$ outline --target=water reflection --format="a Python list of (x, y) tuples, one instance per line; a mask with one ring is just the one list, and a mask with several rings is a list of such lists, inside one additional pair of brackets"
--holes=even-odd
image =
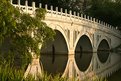
[(105, 63), (107, 60), (109, 56), (110, 52), (108, 51), (98, 51), (97, 54), (100, 61), (100, 62)]
[(41, 54), (41, 56), (40, 60), (43, 66), (44, 71), (48, 73), (49, 74), (54, 74), (52, 75), (57, 74), (63, 74), (63, 73), (65, 69), (67, 64), (68, 56), (67, 54), (60, 54), (54, 53), (54, 57), (53, 59), (53, 54), (51, 53), (46, 54), (48, 53), (44, 54)]
[(86, 71), (88, 68), (90, 64), (92, 58), (92, 54), (94, 53), (88, 52), (79, 52), (81, 53), (77, 52), (76, 52), (75, 56), (75, 60), (78, 67), (80, 71)]

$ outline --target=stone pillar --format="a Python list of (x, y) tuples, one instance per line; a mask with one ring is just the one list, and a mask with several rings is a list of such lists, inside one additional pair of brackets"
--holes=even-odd
[(69, 74), (68, 72), (69, 76), (70, 80), (72, 78), (74, 78), (74, 72), (75, 74), (74, 70), (75, 72), (74, 65), (74, 50), (69, 50), (69, 57), (68, 55), (69, 61), (69, 68), (68, 66), (69, 70)]
[[(75, 73), (74, 70), (75, 72), (74, 63), (74, 56), (75, 52), (74, 47), (74, 36), (73, 31), (74, 33), (73, 29), (72, 25), (74, 24), (70, 24), (70, 27), (72, 27), (70, 30), (69, 39), (69, 49), (68, 53), (69, 65), (69, 78), (74, 78)], [(70, 10), (70, 14), (71, 16), (71, 12)], [(73, 21), (72, 20), (72, 22), (73, 22)]]
[(97, 59), (96, 61), (97, 57), (97, 49), (95, 48), (93, 48), (93, 52), (94, 50), (92, 61), (93, 59), (93, 71), (96, 71), (97, 67)]
[(30, 74), (35, 77), (35, 80), (39, 74), (40, 77), (42, 74), (42, 68), (40, 67), (39, 56), (38, 56), (34, 54), (34, 56), (32, 53), (32, 62), (29, 64), (27, 69), (24, 75), (25, 79), (27, 76), (28, 75)]

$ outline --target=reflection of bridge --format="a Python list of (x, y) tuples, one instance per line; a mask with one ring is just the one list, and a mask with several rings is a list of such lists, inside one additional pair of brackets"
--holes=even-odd
[[(108, 24), (94, 18), (74, 12), (72, 16), (72, 11), (70, 11), (68, 15), (67, 10), (65, 10), (64, 14), (62, 11), (64, 10), (60, 9), (60, 12), (58, 12), (58, 8), (57, 6), (54, 12), (52, 5), (50, 8), (52, 9), (48, 10), (47, 5), (45, 5), (45, 8), (47, 11), (46, 17), (44, 21), (50, 27), (54, 30), (55, 30), (56, 34), (55, 40), (53, 42), (49, 42), (46, 47), (42, 47), (41, 54), (42, 52), (41, 59), (41, 63), (42, 63), (41, 67), (49, 73), (62, 73), (62, 76), (72, 77), (74, 76), (78, 78), (79, 79), (83, 79), (81, 78), (85, 76), (84, 75), (91, 77), (95, 74), (102, 76), (108, 76), (113, 72), (117, 70), (121, 67), (121, 56), (117, 54), (109, 54), (110, 49), (112, 49), (116, 47), (121, 44), (121, 32), (115, 28)], [(12, 4), (16, 7), (18, 7), (21, 9), (26, 13), (28, 13), (33, 16), (36, 9), (34, 1), (31, 7), (27, 5), (27, 1), (26, 0), (25, 6), (20, 5), (20, 3), (16, 4), (18, 5)], [(26, 73), (30, 72), (34, 74), (33, 70), (36, 71), (34, 70), (38, 67), (40, 68), (37, 70), (41, 70), (39, 64), (35, 63), (34, 62), (34, 61), (39, 63), (39, 61), (37, 60), (33, 60), (34, 65), (31, 66), (35, 67), (32, 69), (29, 65), (29, 69)], [(106, 53), (104, 52), (108, 52), (109, 53)], [(103, 53), (102, 53), (103, 50), (104, 53)], [(41, 3), (40, 6), (41, 8)]]

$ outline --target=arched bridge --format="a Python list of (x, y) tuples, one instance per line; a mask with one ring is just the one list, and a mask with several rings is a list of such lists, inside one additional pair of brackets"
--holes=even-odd
[[(43, 66), (43, 70), (48, 71), (46, 72), (54, 74), (59, 73), (61, 73), (64, 78), (64, 76), (69, 77), (77, 77), (77, 79), (84, 79), (84, 77), (92, 77), (97, 75), (100, 76), (104, 77), (108, 76), (117, 70), (121, 67), (121, 55), (113, 53), (110, 53), (111, 50), (121, 44), (121, 33), (119, 30), (104, 22), (99, 20), (85, 15), (70, 11), (68, 14), (66, 8), (64, 14), (62, 8), (59, 10), (57, 6), (54, 12), (53, 7), (52, 5), (49, 10), (47, 5), (45, 5), (45, 10), (46, 8), (47, 12), (44, 22), (56, 32), (55, 40), (53, 41), (48, 42), (46, 47), (42, 47), (41, 52), (41, 57), (40, 59), (41, 65), (37, 64), (36, 67), (39, 67), (38, 71), (39, 69), (40, 71)], [(26, 13), (28, 13), (31, 15), (33, 15), (36, 9), (35, 4), (33, 1), (32, 6), (28, 6), (27, 0), (25, 4), (26, 5), (20, 5), (20, 1), (18, 1), (18, 4), (12, 4), (16, 7), (18, 7), (21, 9)], [(29, 66), (29, 70), (26, 71), (29, 72), (34, 73), (35, 68), (34, 66), (34, 70), (32, 70)], [(40, 7), (41, 9), (41, 5), (40, 3)], [(39, 64), (39, 60), (35, 60), (38, 61)]]

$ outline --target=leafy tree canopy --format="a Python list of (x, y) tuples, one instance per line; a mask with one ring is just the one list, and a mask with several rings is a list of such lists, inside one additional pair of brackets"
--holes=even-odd
[[(32, 17), (28, 14), (23, 13), (21, 14), (18, 8), (14, 8), (10, 3), (9, 0), (0, 0), (0, 32), (0, 54), (4, 55), (3, 56), (2, 59), (6, 58), (7, 55), (7, 58), (9, 53), (10, 57), (15, 56), (17, 57), (22, 56), (26, 56), (30, 55), (30, 51), (36, 54), (40, 54), (40, 49), (38, 47), (39, 44), (42, 44), (49, 40), (53, 39), (54, 34), (55, 35), (54, 31), (47, 26), (46, 23), (42, 22), (45, 16), (44, 16), (46, 12), (45, 10), (41, 8), (42, 9), (37, 9), (34, 17)], [(14, 60), (14, 57), (13, 58)]]
[(85, 13), (93, 17), (95, 17), (101, 20), (110, 24), (114, 26), (118, 26), (121, 27), (121, 1), (120, 0), (116, 0), (115, 2), (111, 0), (92, 0), (91, 6)]

